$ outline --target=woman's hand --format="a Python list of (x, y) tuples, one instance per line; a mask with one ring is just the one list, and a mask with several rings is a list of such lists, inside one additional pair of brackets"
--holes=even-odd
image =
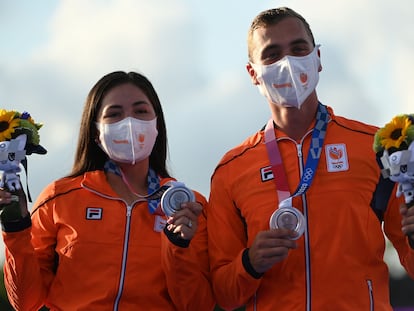
[[(0, 189), (0, 211), (1, 209), (0, 219), (3, 221), (17, 221), (29, 215), (29, 211), (28, 211), (26, 195), (22, 189), (17, 190), (12, 193), (5, 189)], [(18, 201), (19, 206), (12, 205)]]
[(167, 223), (167, 229), (175, 234), (179, 233), (181, 238), (187, 240), (191, 240), (194, 236), (197, 230), (198, 226), (198, 217), (201, 213), (202, 209), (202, 205), (197, 202), (186, 202), (181, 204), (181, 209), (174, 213), (174, 215), (168, 218)]

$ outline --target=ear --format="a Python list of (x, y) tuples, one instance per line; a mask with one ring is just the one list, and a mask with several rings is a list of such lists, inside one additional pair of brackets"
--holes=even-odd
[(100, 138), (99, 140), (100, 135), (99, 126), (97, 126), (96, 131), (94, 134), (95, 138), (94, 136), (94, 142), (98, 145), (100, 145)]
[(321, 72), (322, 70), (321, 60), (321, 56), (319, 55), (321, 55), (320, 50), (318, 47), (318, 51), (317, 51), (319, 59), (319, 66), (318, 71)]
[(253, 84), (256, 85), (260, 84), (260, 83), (257, 78), (257, 74), (255, 70), (253, 68), (250, 62), (246, 64), (246, 69), (250, 77)]

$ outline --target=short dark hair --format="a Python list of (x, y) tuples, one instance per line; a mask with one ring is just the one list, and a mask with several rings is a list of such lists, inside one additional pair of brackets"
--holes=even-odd
[(165, 121), (160, 101), (158, 96), (150, 81), (144, 75), (134, 72), (115, 71), (104, 76), (94, 85), (87, 96), (83, 111), (79, 133), (77, 148), (75, 155), (73, 167), (69, 177), (79, 176), (88, 171), (99, 170), (103, 169), (105, 163), (108, 159), (107, 154), (100, 148), (96, 142), (97, 134), (96, 122), (98, 113), (101, 107), (104, 96), (112, 89), (117, 86), (124, 84), (130, 84), (134, 85), (143, 91), (150, 101), (155, 111), (157, 118), (157, 127), (158, 133), (155, 144), (149, 158), (150, 167), (156, 171), (161, 177), (170, 177), (166, 167), (167, 149), (167, 138)]
[(313, 34), (307, 21), (299, 14), (293, 10), (287, 7), (280, 7), (277, 8), (266, 10), (260, 13), (256, 16), (252, 22), (248, 32), (247, 44), (248, 46), (248, 55), (249, 61), (252, 61), (252, 39), (254, 31), (259, 28), (263, 27), (267, 27), (276, 24), (282, 20), (289, 17), (293, 17), (299, 19), (304, 25), (307, 32), (310, 36), (312, 40), (313, 45), (315, 46), (315, 42)]

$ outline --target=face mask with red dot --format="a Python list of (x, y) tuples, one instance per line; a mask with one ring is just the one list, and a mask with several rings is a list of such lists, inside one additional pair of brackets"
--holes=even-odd
[(314, 91), (319, 80), (320, 59), (318, 55), (318, 50), (321, 45), (317, 45), (312, 52), (305, 56), (293, 56), (287, 55), (278, 61), (269, 65), (265, 65), (251, 64), (257, 74), (257, 78), (260, 83), (258, 87), (261, 94), (274, 104), (286, 107), (295, 107), (299, 109), (308, 96)]
[(109, 158), (115, 161), (133, 164), (146, 158), (150, 155), (155, 143), (158, 132), (157, 129), (157, 119), (149, 120), (142, 120), (130, 117), (128, 117), (118, 122), (112, 123), (96, 123), (99, 134), (99, 145)]

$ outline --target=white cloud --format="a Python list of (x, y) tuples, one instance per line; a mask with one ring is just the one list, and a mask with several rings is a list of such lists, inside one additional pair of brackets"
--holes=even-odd
[[(17, 109), (28, 109), (34, 117), (45, 124), (41, 132), (43, 144), (48, 148), (48, 165), (70, 169), (72, 159), (68, 154), (74, 150), (82, 107), (87, 93), (94, 82), (107, 72), (120, 69), (141, 71), (150, 78), (157, 90), (163, 103), (170, 135), (171, 164), (177, 174), (200, 186), (202, 192), (208, 193), (209, 176), (219, 157), (229, 148), (237, 144), (267, 119), (266, 107), (245, 71), (246, 51), (245, 43), (246, 33), (252, 18), (265, 7), (262, 3), (240, 5), (239, 1), (229, 1), (226, 5), (215, 1), (208, 4), (190, 4), (186, 1), (97, 1), (65, 0), (58, 3), (52, 16), (46, 20), (48, 32), (35, 48), (31, 47), (19, 62), (1, 63), (0, 84), (1, 97)], [(412, 52), (414, 48), (410, 34), (413, 21), (407, 17), (392, 21), (388, 4), (356, 1), (341, 2), (296, 0), (285, 3), (305, 16), (310, 23), (317, 41), (321, 43), (323, 69), (318, 90), (322, 102), (333, 107), (337, 113), (364, 121), (381, 125), (394, 114), (411, 108), (410, 77), (413, 67)], [(183, 141), (189, 141), (205, 164), (201, 165), (198, 160), (190, 161), (189, 150), (184, 153)], [(58, 175), (41, 176), (40, 172), (46, 168), (42, 166), (35, 174), (42, 177), (36, 192)], [(409, 0), (404, 0), (401, 7), (408, 9)], [(207, 141), (209, 153), (203, 152)], [(274, 5), (283, 5), (282, 1), (274, 1)], [(66, 157), (62, 167), (62, 154)]]
[[(10, 27), (0, 27), (0, 35), (13, 33), (14, 40), (10, 40), (0, 60), (0, 105), (7, 108), (30, 111), (35, 119), (45, 124), (40, 132), (42, 143), (50, 152), (45, 156), (32, 156), (29, 160), (29, 186), (34, 197), (51, 181), (68, 173), (72, 164), (83, 103), (90, 88), (102, 75), (114, 70), (137, 70), (147, 75), (153, 83), (163, 103), (169, 133), (171, 164), (174, 174), (189, 185), (208, 195), (210, 176), (219, 158), (230, 148), (264, 125), (268, 117), (267, 105), (251, 83), (244, 67), (246, 60), (246, 34), (252, 18), (263, 9), (272, 6), (287, 5), (301, 13), (308, 21), (321, 48), (323, 69), (318, 90), (322, 102), (333, 107), (336, 112), (345, 116), (380, 125), (386, 122), (395, 114), (412, 110), (411, 97), (414, 43), (412, 32), (414, 21), (411, 17), (412, 5), (410, 0), (401, 0), (394, 8), (390, 3), (371, 0), (330, 1), (322, 0), (259, 1), (241, 2), (236, 0), (200, 2), (195, 1), (131, 0), (63, 0), (56, 3), (53, 11), (40, 5), (22, 6), (20, 2), (8, 2), (7, 10), (14, 17), (0, 20)], [(43, 12), (54, 12), (49, 17)], [(28, 37), (28, 28), (33, 36)]]

